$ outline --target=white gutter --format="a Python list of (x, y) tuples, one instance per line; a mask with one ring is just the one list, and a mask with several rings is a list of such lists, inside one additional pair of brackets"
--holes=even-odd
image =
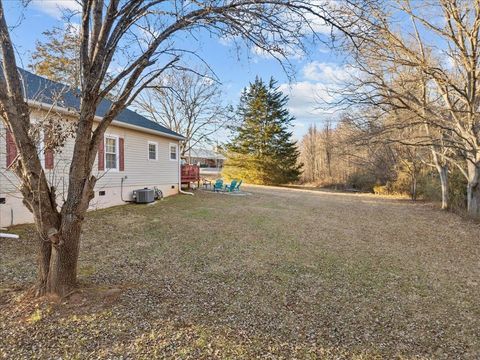
[[(146, 128), (139, 126), (130, 124), (117, 120), (113, 120), (111, 124), (112, 125), (129, 129), (136, 130), (141, 132), (148, 133), (178, 140), (186, 139), (182, 136), (170, 134), (155, 130)], [(55, 105), (48, 104), (40, 102), (34, 100), (26, 99), (27, 103), (32, 106), (44, 110), (54, 110), (67, 115), (75, 117), (75, 116), (79, 117), (77, 111)], [(102, 117), (95, 115), (94, 120), (98, 122), (102, 121)]]

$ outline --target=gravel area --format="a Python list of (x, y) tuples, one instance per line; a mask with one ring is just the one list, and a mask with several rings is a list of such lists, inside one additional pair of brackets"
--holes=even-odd
[(35, 253), (31, 225), (11, 229), (22, 236), (20, 240), (0, 239), (0, 359), (142, 359), (165, 358), (198, 359), (253, 359), (480, 359), (480, 226), (453, 214), (440, 211), (427, 204), (414, 204), (406, 200), (367, 195), (262, 187), (247, 187), (248, 196), (226, 196), (198, 190), (195, 196), (174, 196), (150, 206), (127, 205), (90, 213), (86, 222), (81, 247), (78, 290), (65, 299), (31, 299), (27, 291), (35, 276)]

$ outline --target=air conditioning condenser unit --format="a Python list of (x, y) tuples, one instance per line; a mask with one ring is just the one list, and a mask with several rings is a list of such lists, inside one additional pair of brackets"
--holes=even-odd
[(149, 189), (145, 188), (145, 189), (134, 190), (133, 192), (133, 196), (135, 200), (136, 203), (149, 203), (154, 202), (155, 198), (155, 192), (153, 189)]

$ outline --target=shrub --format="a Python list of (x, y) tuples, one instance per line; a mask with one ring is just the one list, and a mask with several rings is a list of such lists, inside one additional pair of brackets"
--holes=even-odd
[(388, 186), (386, 185), (375, 185), (373, 188), (373, 190), (374, 194), (379, 195), (386, 195), (390, 194), (390, 190)]
[(356, 172), (349, 176), (347, 183), (347, 187), (348, 187), (365, 192), (373, 192), (373, 189), (376, 184), (376, 179), (374, 175), (366, 172)]
[(465, 210), (467, 207), (467, 196), (466, 191), (467, 185), (467, 181), (461, 172), (457, 169), (453, 169), (449, 174), (449, 187), (450, 203), (450, 207), (454, 210)]
[(439, 177), (437, 171), (433, 171), (429, 173), (422, 175), (419, 180), (419, 196), (423, 199), (431, 201), (441, 201), (441, 189)]

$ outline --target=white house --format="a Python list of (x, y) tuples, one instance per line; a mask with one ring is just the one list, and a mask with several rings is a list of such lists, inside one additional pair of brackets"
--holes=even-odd
[[(90, 205), (91, 209), (103, 208), (124, 203), (132, 199), (133, 190), (155, 187), (162, 191), (164, 197), (178, 193), (180, 180), (180, 167), (179, 144), (184, 138), (180, 135), (126, 108), (112, 123), (107, 130), (103, 142), (99, 148), (94, 173), (99, 179), (95, 189), (95, 196)], [(66, 122), (75, 121), (76, 111), (79, 107), (80, 99), (63, 85), (19, 69), (25, 88), (25, 95), (30, 105), (32, 121), (40, 120), (53, 110)], [(16, 224), (32, 222), (33, 218), (22, 202), (22, 198), (18, 189), (19, 181), (8, 168), (16, 155), (16, 149), (9, 132), (0, 120), (0, 228)], [(74, 140), (70, 137), (60, 151), (51, 152), (38, 150), (49, 182), (56, 187), (60, 203), (68, 185), (68, 175)], [(97, 109), (96, 120), (99, 121), (109, 108), (112, 103), (105, 98)]]
[(217, 168), (221, 169), (226, 159), (226, 157), (219, 152), (214, 149), (210, 150), (201, 148), (193, 148), (188, 151), (187, 156), (188, 159), (191, 164), (195, 164), (203, 168)]

